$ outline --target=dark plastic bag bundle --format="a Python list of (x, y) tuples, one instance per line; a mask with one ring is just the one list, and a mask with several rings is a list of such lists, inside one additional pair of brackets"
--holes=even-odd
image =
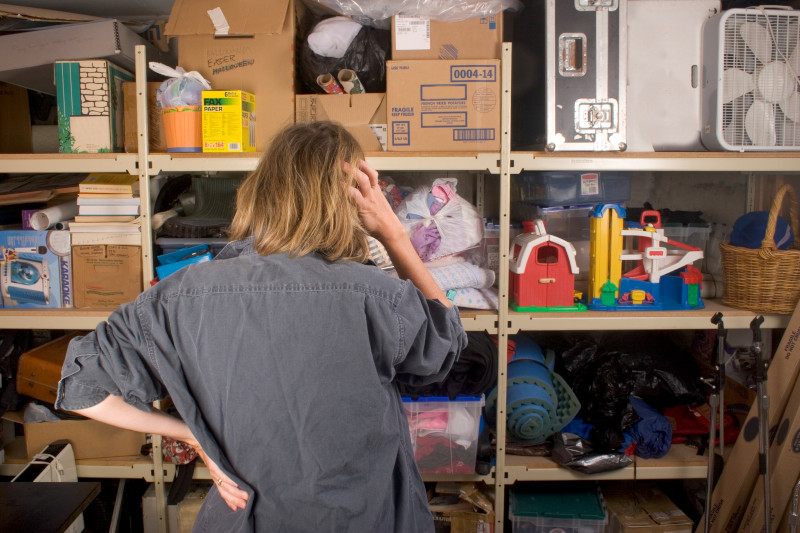
[(621, 453), (607, 452), (609, 453), (596, 452), (590, 442), (576, 434), (565, 432), (559, 432), (554, 436), (552, 457), (558, 464), (586, 474), (592, 474), (620, 469), (630, 465), (634, 461), (631, 457)]
[(320, 56), (311, 49), (306, 40), (302, 41), (299, 69), (299, 77), (302, 84), (302, 93), (325, 93), (316, 82), (318, 75), (330, 73), (336, 76), (341, 69), (349, 69), (354, 70), (367, 93), (385, 93), (386, 81), (385, 61), (390, 57), (391, 36), (389, 31), (363, 26), (351, 43), (342, 58)]

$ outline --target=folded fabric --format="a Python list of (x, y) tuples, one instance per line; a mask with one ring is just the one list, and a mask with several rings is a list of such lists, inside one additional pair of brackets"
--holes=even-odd
[(439, 287), (444, 291), (452, 289), (473, 288), (488, 288), (494, 285), (495, 279), (495, 275), (493, 271), (482, 268), (466, 261), (461, 261), (447, 266), (432, 268), (427, 268)]
[(495, 385), (497, 376), (497, 347), (486, 332), (468, 332), (468, 345), (462, 352), (443, 381), (423, 386), (413, 386), (403, 383), (398, 383), (401, 394), (412, 396), (445, 396), (451, 398), (459, 396), (478, 396), (486, 393)]
[(468, 308), (490, 310), (498, 309), (498, 303), (499, 299), (497, 289), (493, 287), (484, 289), (472, 288), (457, 289), (453, 299), (453, 303), (460, 308)]

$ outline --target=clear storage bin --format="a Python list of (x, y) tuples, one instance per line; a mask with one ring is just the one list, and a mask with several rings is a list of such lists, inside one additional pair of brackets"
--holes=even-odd
[(544, 206), (558, 206), (591, 203), (619, 203), (629, 200), (631, 195), (631, 174), (623, 172), (575, 172), (561, 171), (539, 172), (527, 172), (523, 171), (515, 177), (522, 201)]
[(564, 483), (550, 483), (516, 484), (511, 491), (509, 505), (509, 518), (512, 524), (512, 533), (603, 533), (608, 522), (606, 508), (599, 488), (596, 483), (585, 484), (580, 482), (566, 482)]
[(485, 401), (484, 397), (464, 396), (451, 401), (446, 397), (420, 397), (415, 400), (408, 397), (402, 398), (408, 420), (414, 454), (420, 474), (474, 474), (477, 455), (478, 439), (482, 425), (482, 411)]

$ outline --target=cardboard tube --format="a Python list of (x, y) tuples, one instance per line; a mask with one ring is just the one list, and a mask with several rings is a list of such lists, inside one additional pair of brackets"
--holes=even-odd
[(338, 74), (338, 78), (345, 92), (349, 94), (357, 94), (364, 93), (365, 91), (355, 71), (348, 69), (341, 69)]
[(344, 94), (344, 90), (342, 88), (333, 76), (333, 75), (329, 73), (318, 75), (317, 80), (317, 84), (328, 94)]
[(41, 210), (36, 212), (31, 216), (30, 223), (31, 228), (35, 230), (43, 230), (55, 227), (58, 224), (75, 217), (78, 213), (78, 207), (75, 199), (64, 203)]

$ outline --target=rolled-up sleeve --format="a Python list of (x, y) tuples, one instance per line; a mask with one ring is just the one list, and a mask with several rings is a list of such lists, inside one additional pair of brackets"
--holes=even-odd
[(468, 341), (456, 306), (447, 307), (437, 300), (429, 300), (409, 282), (395, 308), (399, 323), (400, 333), (399, 354), (395, 362), (396, 380), (417, 386), (441, 381), (447, 374)]
[(142, 302), (138, 300), (121, 306), (109, 317), (108, 322), (100, 324), (93, 332), (81, 337), (77, 337), (70, 342), (59, 382), (56, 408), (67, 410), (84, 409), (97, 404), (110, 395), (121, 396), (130, 404), (144, 410), (149, 409), (149, 404), (166, 396), (166, 391), (161, 381), (157, 367), (154, 363), (137, 309)]

